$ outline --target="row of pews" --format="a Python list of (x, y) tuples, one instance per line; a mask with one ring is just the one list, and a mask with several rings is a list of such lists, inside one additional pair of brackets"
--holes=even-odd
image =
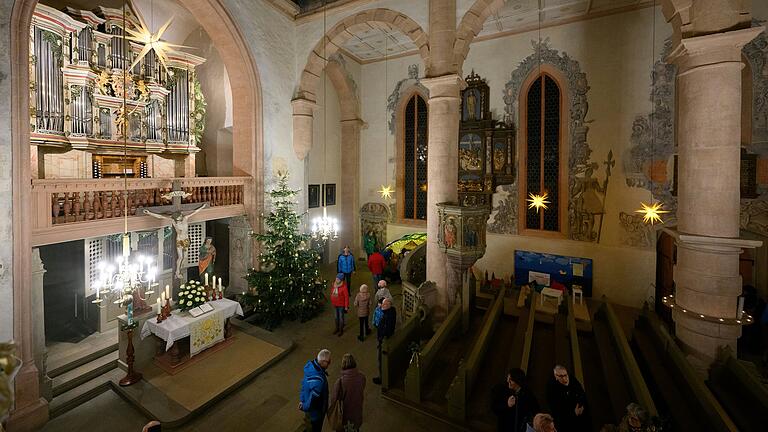
[(544, 307), (539, 294), (502, 288), (468, 309), (457, 303), (438, 328), (433, 330), (430, 319), (423, 314), (406, 322), (393, 338), (385, 342), (383, 362), (383, 393), (385, 397), (444, 421), (456, 430), (495, 431), (496, 417), (490, 412), (490, 393), (493, 386), (504, 381), (508, 368), (518, 367), (526, 371), (531, 388), (542, 406), (546, 410), (546, 384), (551, 378), (554, 364), (564, 365), (584, 386), (595, 432), (606, 424), (619, 424), (629, 402), (637, 402), (666, 425), (664, 430), (683, 431), (693, 430), (718, 432), (763, 430), (768, 421), (768, 394), (764, 385), (739, 361), (726, 356), (713, 368), (708, 379), (696, 372), (654, 314), (646, 309), (641, 311), (601, 301), (589, 300), (587, 315), (574, 311), (575, 304), (566, 294), (560, 307)]

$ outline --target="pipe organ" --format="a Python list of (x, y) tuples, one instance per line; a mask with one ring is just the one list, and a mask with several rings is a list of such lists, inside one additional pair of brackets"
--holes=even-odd
[[(198, 153), (203, 127), (195, 123), (204, 118), (205, 103), (194, 69), (206, 59), (184, 52), (169, 51), (165, 68), (152, 50), (132, 68), (130, 68), (144, 46), (124, 38), (123, 10), (100, 7), (90, 11), (67, 8), (61, 11), (38, 3), (30, 30), (30, 120), (32, 145), (107, 154), (123, 150), (125, 138), (128, 151), (141, 154), (155, 153), (166, 156)], [(128, 8), (125, 24), (130, 29), (139, 28), (134, 9)]]

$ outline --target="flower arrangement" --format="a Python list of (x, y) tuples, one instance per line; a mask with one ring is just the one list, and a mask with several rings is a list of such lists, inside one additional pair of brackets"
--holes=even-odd
[(178, 294), (178, 304), (181, 311), (186, 311), (201, 305), (207, 302), (208, 298), (205, 287), (201, 285), (200, 281), (190, 281), (180, 286)]

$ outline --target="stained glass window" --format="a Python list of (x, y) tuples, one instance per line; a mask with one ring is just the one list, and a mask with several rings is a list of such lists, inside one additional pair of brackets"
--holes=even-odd
[(427, 206), (427, 105), (424, 99), (417, 94), (410, 99), (404, 111), (403, 134), (403, 176), (404, 181), (403, 188), (403, 218), (408, 219), (415, 219), (426, 220)]
[(526, 187), (525, 200), (531, 195), (547, 195), (547, 209), (526, 208), (525, 219), (525, 229), (560, 231), (559, 209), (561, 196), (559, 188), (560, 180), (561, 93), (558, 84), (550, 75), (542, 74), (530, 86), (526, 94), (526, 149), (526, 166), (522, 167), (525, 171)]

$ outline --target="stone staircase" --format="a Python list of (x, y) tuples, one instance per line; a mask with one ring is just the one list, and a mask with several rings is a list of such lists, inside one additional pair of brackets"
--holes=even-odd
[(50, 418), (55, 417), (64, 413), (106, 391), (110, 388), (109, 382), (120, 378), (122, 371), (118, 369), (118, 344), (116, 343), (48, 371), (48, 375), (52, 383), (52, 399), (49, 403)]

